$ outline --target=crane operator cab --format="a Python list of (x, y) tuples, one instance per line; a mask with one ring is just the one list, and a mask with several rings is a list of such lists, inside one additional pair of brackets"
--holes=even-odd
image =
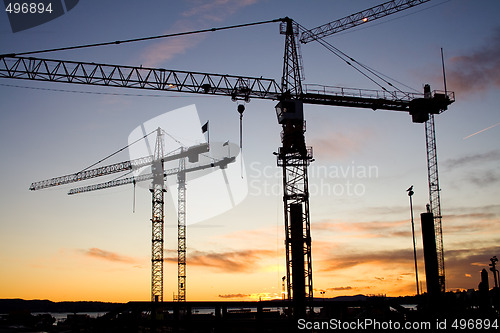
[(307, 150), (306, 150), (304, 134), (306, 129), (305, 124), (303, 110), (303, 102), (299, 100), (282, 100), (275, 107), (279, 124), (281, 124), (283, 128), (282, 135), (282, 141), (283, 147), (279, 150), (283, 153), (299, 153), (307, 156)]
[(303, 102), (298, 100), (283, 100), (278, 103), (275, 107), (279, 124), (284, 124), (290, 120), (294, 121), (303, 122), (304, 118), (303, 111)]

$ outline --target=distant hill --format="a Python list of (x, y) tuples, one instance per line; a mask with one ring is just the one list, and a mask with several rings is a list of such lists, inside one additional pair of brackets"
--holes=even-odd
[[(72, 302), (55, 302), (48, 300), (34, 300), (12, 299), (0, 299), (0, 314), (7, 314), (13, 312), (49, 312), (53, 313), (62, 312), (74, 312), (78, 313), (87, 312), (109, 312), (118, 308), (125, 304), (121, 303), (93, 302), (88, 301)], [(316, 301), (355, 302), (364, 301), (368, 299), (368, 296), (362, 295), (354, 295), (350, 296), (340, 296), (332, 298), (315, 298)]]
[(34, 300), (12, 299), (0, 299), (0, 314), (7, 314), (13, 312), (25, 311), (28, 312), (109, 312), (123, 305), (122, 303), (90, 302), (85, 301), (79, 302), (54, 302), (47, 300)]
[(366, 300), (368, 297), (364, 295), (358, 294), (359, 295), (347, 296), (339, 296), (332, 299), (330, 300), (337, 301), (366, 301)]

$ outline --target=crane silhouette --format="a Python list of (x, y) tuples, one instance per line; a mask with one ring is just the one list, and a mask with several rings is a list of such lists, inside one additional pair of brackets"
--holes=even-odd
[[(371, 90), (315, 85), (303, 85), (301, 73), (302, 63), (299, 48), (299, 42), (317, 41), (328, 46), (322, 39), (333, 34), (425, 3), (430, 0), (393, 0), (307, 31), (289, 17), (274, 20), (230, 27), (201, 30), (194, 33), (276, 22), (280, 22), (280, 33), (286, 36), (281, 82), (261, 76), (244, 76), (173, 70), (161, 68), (146, 68), (142, 66), (127, 66), (25, 57), (28, 53), (0, 55), (0, 78), (21, 79), (91, 85), (210, 95), (228, 96), (234, 101), (249, 101), (253, 98), (277, 101), (275, 108), (279, 123), (282, 127), (282, 145), (275, 154), (283, 173), (283, 191), (285, 234), (287, 295), (289, 300), (293, 300), (294, 315), (299, 316), (305, 312), (307, 300), (313, 300), (313, 287), (308, 182), (307, 169), (313, 159), (313, 148), (306, 145), (304, 136), (306, 129), (303, 111), (303, 104), (313, 104), (409, 112), (414, 123), (426, 123), (426, 141), (428, 149), (429, 179), (437, 180), (437, 164), (433, 115), (443, 113), (455, 99), (453, 92), (431, 91), (427, 84), (423, 94), (404, 92), (400, 90)], [(439, 186), (430, 193), (432, 210), (439, 208), (436, 230), (441, 230), (440, 200), (434, 199), (439, 190)], [(438, 243), (438, 252), (442, 256), (442, 234)], [(440, 261), (442, 268), (442, 287), (444, 290), (444, 261)], [(107, 45), (118, 44), (118, 41), (84, 46)], [(43, 51), (54, 51), (81, 47), (69, 47)], [(132, 42), (152, 38), (145, 38), (119, 42)]]

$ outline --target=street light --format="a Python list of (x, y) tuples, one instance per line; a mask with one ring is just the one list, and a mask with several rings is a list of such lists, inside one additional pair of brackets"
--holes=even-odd
[(490, 258), (491, 264), (488, 265), (491, 266), (490, 271), (494, 272), (493, 273), (494, 278), (495, 288), (498, 288), (498, 282), (499, 278), (498, 277), (499, 272), (496, 268), (496, 263), (498, 262), (498, 258), (496, 256), (492, 256), (494, 257)]
[(411, 221), (412, 231), (413, 244), (414, 260), (416, 279), (417, 295), (419, 295), (419, 290), (418, 271), (417, 261), (416, 248), (415, 234), (414, 225), (413, 208), (412, 203), (412, 197), (414, 193), (413, 190), (413, 184), (411, 187), (407, 189), (408, 194), (410, 202)]

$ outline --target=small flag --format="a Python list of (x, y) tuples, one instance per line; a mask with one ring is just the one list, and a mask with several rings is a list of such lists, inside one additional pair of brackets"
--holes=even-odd
[(208, 120), (202, 127), (202, 133), (204, 133), (208, 131)]
[(222, 146), (228, 146), (229, 144), (229, 140), (225, 142), (224, 142)]

